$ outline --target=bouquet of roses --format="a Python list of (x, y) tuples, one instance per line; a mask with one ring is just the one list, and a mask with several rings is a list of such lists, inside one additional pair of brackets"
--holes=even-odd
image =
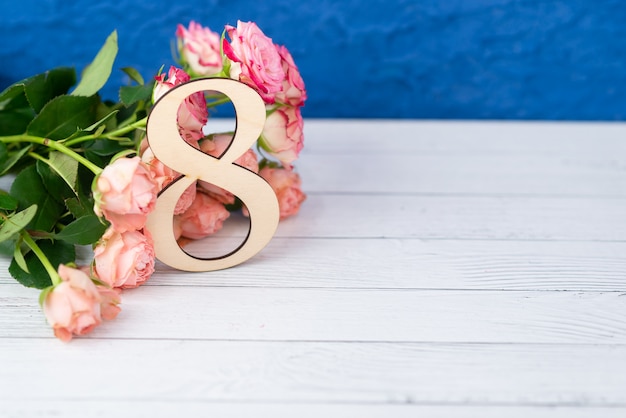
[[(239, 80), (258, 92), (266, 106), (267, 120), (255, 146), (234, 162), (258, 174), (268, 182), (277, 195), (281, 220), (296, 213), (305, 197), (300, 188), (300, 179), (293, 166), (303, 145), (301, 108), (306, 100), (305, 85), (287, 48), (275, 44), (252, 22), (238, 22), (236, 27), (227, 25), (221, 35), (192, 21), (188, 27), (179, 25), (176, 32), (179, 68), (173, 66), (147, 83), (137, 71), (129, 67), (123, 69), (131, 81), (120, 89), (118, 102), (103, 100), (98, 93), (109, 78), (117, 51), (117, 33), (111, 34), (93, 61), (84, 71), (78, 84), (73, 68), (56, 68), (13, 84), (0, 93), (0, 176), (6, 176), (9, 191), (0, 190), (0, 250), (12, 258), (9, 268), (10, 275), (25, 286), (41, 289), (40, 300), (44, 313), (56, 336), (64, 341), (89, 332), (104, 319), (114, 319), (119, 312), (121, 290), (139, 286), (151, 276), (155, 267), (153, 239), (144, 226), (160, 191), (181, 175), (159, 161), (151, 151), (145, 133), (147, 117), (155, 102), (174, 86), (202, 77), (219, 77)], [(242, 205), (233, 194), (207, 182), (197, 181), (185, 191), (177, 203), (174, 214), (174, 233), (180, 244), (204, 238), (219, 230), (232, 211), (241, 209)], [(210, 110), (229, 101), (227, 97), (197, 92), (186, 98), (178, 110), (177, 121), (180, 138), (208, 155), (219, 158), (229, 145), (234, 132), (204, 134)], [(92, 246), (94, 259), (87, 265), (77, 266), (76, 246)]]

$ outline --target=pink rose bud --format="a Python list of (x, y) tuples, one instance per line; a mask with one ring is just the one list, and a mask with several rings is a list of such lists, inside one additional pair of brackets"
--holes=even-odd
[(142, 229), (148, 216), (154, 207), (158, 190), (157, 184), (147, 166), (137, 157), (132, 158), (119, 158), (104, 168), (103, 172), (97, 177), (94, 193), (96, 204), (93, 211), (99, 216), (104, 216), (118, 232)]
[(238, 21), (236, 29), (228, 24), (225, 28), (230, 39), (230, 43), (224, 38), (223, 45), (224, 54), (232, 61), (230, 72), (230, 77), (241, 81), (257, 90), (261, 95), (266, 103), (275, 103), (274, 94), (282, 90), (282, 84), (285, 76), (280, 55), (271, 39), (262, 32), (255, 23)]
[(224, 221), (231, 215), (219, 201), (203, 193), (198, 193), (195, 200), (186, 212), (178, 216), (177, 225), (180, 231), (182, 237), (193, 239), (202, 239), (216, 232), (222, 228)]
[[(233, 134), (215, 134), (210, 137), (200, 142), (200, 149), (209, 155), (218, 158), (224, 153), (232, 141)], [(234, 204), (234, 199), (233, 194), (217, 186), (199, 179), (198, 185), (201, 189), (212, 197), (225, 204)], [(257, 156), (253, 150), (251, 148), (233, 162), (255, 173), (258, 173), (258, 163)]]
[(289, 169), (292, 162), (298, 158), (300, 152), (303, 147), (303, 120), (299, 108), (295, 107), (286, 106), (277, 108), (267, 118), (260, 140), (260, 145)]
[(70, 341), (73, 335), (83, 335), (91, 331), (101, 323), (101, 296), (96, 286), (88, 275), (83, 271), (60, 264), (58, 268), (58, 272), (62, 282), (55, 286), (46, 296), (43, 302), (43, 310), (48, 322), (52, 326), (55, 336), (65, 342)]
[[(192, 144), (204, 137), (202, 129), (208, 120), (208, 112), (203, 92), (196, 92), (185, 99), (178, 110), (177, 121), (181, 137), (186, 141)], [(189, 75), (182, 70), (171, 66), (166, 79), (165, 73), (155, 77), (156, 83), (153, 92), (153, 102), (155, 102), (175, 86), (190, 81)]]
[[(155, 180), (158, 186), (158, 192), (162, 190), (174, 180), (180, 176), (176, 171), (165, 165), (155, 157), (151, 149), (147, 145), (141, 156), (141, 160), (147, 165)], [(195, 198), (196, 194), (196, 184), (194, 183), (187, 188), (183, 194), (178, 200), (174, 210), (174, 214), (181, 214), (189, 207)]]
[(282, 90), (276, 93), (275, 97), (276, 101), (293, 106), (302, 106), (307, 98), (304, 82), (296, 65), (288, 49), (284, 46), (276, 46), (277, 50), (281, 57), (283, 69), (286, 74), (282, 84)]
[(94, 270), (99, 280), (114, 288), (134, 288), (147, 281), (154, 271), (155, 258), (153, 242), (148, 232), (128, 231), (121, 233), (109, 227), (94, 249)]
[(298, 174), (293, 171), (285, 169), (265, 167), (258, 173), (268, 182), (276, 194), (279, 204), (280, 218), (281, 220), (298, 213), (301, 204), (305, 200), (306, 196), (301, 189), (301, 180)]
[(194, 74), (200, 76), (207, 76), (219, 73), (222, 69), (222, 57), (220, 51), (220, 35), (201, 25), (191, 20), (188, 29), (179, 24), (177, 28), (176, 34), (178, 41), (179, 54), (189, 66)]

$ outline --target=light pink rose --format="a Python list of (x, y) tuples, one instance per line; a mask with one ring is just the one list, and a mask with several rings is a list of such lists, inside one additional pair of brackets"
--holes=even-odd
[(133, 288), (142, 284), (151, 276), (154, 271), (155, 258), (152, 238), (147, 231), (128, 231), (120, 233), (109, 227), (94, 249), (94, 271), (100, 281), (114, 288)]
[[(226, 150), (232, 141), (233, 134), (215, 134), (210, 137), (200, 142), (200, 149), (204, 152), (214, 157), (219, 158)], [(235, 199), (232, 193), (205, 181), (199, 180), (198, 185), (201, 189), (212, 197), (225, 204), (233, 204)], [(242, 155), (234, 161), (234, 163), (258, 174), (258, 163), (257, 156), (253, 150), (249, 149)]]
[(180, 229), (182, 237), (193, 239), (199, 239), (204, 238), (216, 232), (222, 228), (224, 221), (231, 215), (219, 201), (203, 193), (198, 193), (195, 200), (187, 211), (181, 215), (178, 215), (178, 225)]
[(268, 115), (264, 127), (260, 140), (261, 146), (280, 161), (284, 165), (289, 168), (292, 162), (298, 158), (300, 152), (303, 147), (303, 120), (299, 108), (288, 106), (278, 107), (278, 108)]
[(287, 217), (297, 214), (302, 203), (306, 199), (306, 195), (301, 191), (301, 180), (298, 174), (293, 171), (285, 169), (264, 167), (259, 173), (270, 185), (275, 192), (279, 203), (280, 217), (281, 220)]
[(148, 216), (154, 207), (158, 190), (158, 186), (147, 166), (137, 157), (132, 158), (120, 158), (105, 167), (103, 171), (96, 180), (94, 195), (96, 202), (94, 210), (98, 216), (104, 216), (118, 232), (142, 229)]
[(115, 319), (121, 310), (119, 306), (120, 302), (120, 295), (121, 291), (119, 289), (115, 289), (100, 285), (96, 287), (101, 297), (100, 308), (101, 306), (101, 317), (106, 320), (110, 320)]
[(305, 86), (304, 82), (296, 65), (288, 49), (284, 46), (276, 46), (278, 52), (281, 57), (283, 69), (285, 73), (285, 78), (282, 83), (282, 90), (276, 93), (275, 96), (276, 101), (293, 106), (302, 106), (307, 98)]
[(190, 67), (193, 73), (199, 76), (207, 76), (219, 73), (222, 69), (222, 59), (220, 51), (220, 35), (201, 25), (191, 20), (188, 29), (179, 23), (177, 28), (176, 35), (178, 39), (179, 52)]
[[(202, 129), (208, 120), (208, 112), (203, 92), (196, 92), (185, 99), (178, 110), (177, 121), (181, 137), (186, 141), (192, 144), (196, 142), (204, 136)], [(153, 102), (155, 102), (175, 86), (190, 81), (190, 76), (181, 69), (171, 66), (167, 76), (163, 73), (155, 77), (156, 82), (153, 92)]]
[(91, 331), (101, 323), (101, 296), (96, 286), (87, 274), (83, 271), (60, 264), (58, 268), (58, 273), (62, 280), (46, 296), (43, 302), (43, 310), (48, 322), (52, 326), (55, 336), (61, 340), (66, 342), (71, 340), (73, 335), (83, 335)]
[[(178, 172), (165, 165), (155, 157), (152, 151), (149, 147), (146, 147), (141, 155), (142, 161), (147, 165), (153, 176), (158, 186), (158, 191), (161, 191), (175, 179), (181, 175)], [(181, 214), (189, 207), (195, 198), (196, 194), (196, 183), (194, 183), (188, 187), (178, 200), (174, 210), (174, 214)]]
[(280, 56), (272, 40), (263, 33), (255, 23), (238, 21), (236, 29), (228, 24), (225, 28), (230, 40), (224, 39), (223, 44), (224, 53), (232, 62), (230, 70), (230, 77), (241, 81), (257, 90), (261, 95), (266, 103), (274, 103), (274, 94), (282, 90), (282, 85), (285, 75)]

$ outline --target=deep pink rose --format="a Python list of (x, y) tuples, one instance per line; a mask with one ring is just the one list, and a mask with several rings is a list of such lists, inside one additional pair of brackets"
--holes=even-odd
[(214, 75), (222, 70), (222, 59), (220, 51), (220, 35), (201, 25), (191, 20), (188, 29), (179, 23), (176, 33), (178, 41), (179, 52), (191, 69), (195, 75), (204, 76)]
[(276, 101), (293, 106), (302, 106), (307, 98), (304, 82), (296, 65), (288, 49), (284, 46), (276, 46), (282, 61), (283, 69), (285, 73), (285, 78), (282, 84), (282, 90), (276, 93), (275, 96)]
[(223, 44), (224, 53), (232, 62), (230, 70), (230, 77), (241, 81), (257, 90), (261, 95), (266, 103), (274, 103), (274, 93), (281, 91), (285, 73), (283, 69), (281, 58), (272, 40), (263, 33), (255, 23), (238, 21), (236, 29), (228, 24), (225, 28), (230, 40), (224, 39)]
[(96, 204), (93, 211), (99, 216), (104, 216), (118, 232), (142, 229), (148, 216), (154, 207), (158, 190), (158, 186), (147, 166), (137, 157), (132, 158), (119, 158), (104, 168), (103, 172), (97, 177), (94, 193)]
[(284, 165), (289, 168), (292, 162), (296, 160), (303, 146), (303, 120), (299, 108), (288, 106), (276, 108), (267, 118), (260, 140), (261, 146), (280, 161)]
[[(176, 171), (165, 165), (155, 157), (152, 151), (149, 147), (146, 147), (141, 156), (142, 161), (147, 165), (153, 176), (158, 186), (158, 191), (160, 192), (176, 178), (180, 176)], [(194, 183), (188, 187), (178, 200), (174, 210), (174, 214), (181, 214), (189, 207), (195, 198), (196, 194), (196, 183)]]
[(180, 229), (182, 237), (193, 239), (199, 239), (204, 238), (216, 232), (222, 228), (223, 223), (230, 215), (221, 202), (203, 193), (198, 193), (195, 200), (186, 212), (178, 216), (178, 226)]
[[(219, 158), (225, 151), (232, 141), (233, 134), (215, 134), (210, 137), (200, 142), (200, 149), (204, 152), (214, 157)], [(234, 199), (233, 194), (217, 186), (199, 179), (198, 186), (205, 192), (214, 198), (225, 204), (234, 204)], [(255, 173), (258, 173), (258, 163), (257, 156), (253, 150), (251, 148), (233, 162)]]
[[(208, 120), (208, 112), (203, 92), (196, 92), (185, 99), (178, 110), (177, 121), (180, 135), (188, 142), (192, 144), (196, 142), (204, 136), (202, 129)], [(171, 66), (166, 79), (165, 73), (155, 77), (156, 83), (153, 92), (153, 102), (155, 102), (167, 92), (175, 86), (190, 81), (190, 76), (181, 69)]]
[(279, 203), (280, 217), (281, 220), (287, 217), (297, 214), (302, 203), (307, 196), (301, 191), (301, 180), (298, 174), (293, 171), (285, 169), (265, 167), (258, 173), (267, 181), (275, 192)]
[(43, 310), (48, 322), (52, 326), (55, 336), (65, 342), (70, 341), (73, 335), (82, 335), (88, 333), (101, 323), (101, 296), (96, 286), (88, 275), (83, 271), (60, 264), (57, 270), (62, 281), (47, 294), (43, 302)]
[(94, 249), (94, 271), (100, 281), (114, 288), (133, 288), (142, 284), (151, 276), (154, 271), (155, 258), (152, 238), (147, 231), (128, 231), (120, 233), (109, 227)]

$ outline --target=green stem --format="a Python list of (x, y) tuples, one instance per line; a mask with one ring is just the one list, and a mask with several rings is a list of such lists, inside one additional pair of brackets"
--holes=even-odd
[(44, 267), (46, 271), (50, 277), (53, 285), (58, 285), (62, 280), (58, 273), (49, 260), (40, 248), (32, 238), (26, 231), (21, 231), (21, 233), (24, 243), (30, 248), (40, 261)]
[(207, 108), (211, 108), (219, 105), (231, 102), (231, 99), (227, 97), (221, 99), (212, 101), (207, 103)]
[(0, 142), (8, 143), (25, 142), (39, 144), (60, 152), (76, 160), (97, 175), (101, 173), (102, 169), (87, 159), (70, 148), (66, 145), (56, 141), (45, 138), (28, 135), (15, 135), (13, 136), (0, 137)]
[(111, 139), (123, 135), (136, 129), (145, 127), (147, 122), (147, 117), (146, 117), (126, 126), (110, 132), (104, 133), (98, 135), (94, 134), (79, 137), (63, 142), (67, 146), (71, 146), (83, 142), (99, 138)]

